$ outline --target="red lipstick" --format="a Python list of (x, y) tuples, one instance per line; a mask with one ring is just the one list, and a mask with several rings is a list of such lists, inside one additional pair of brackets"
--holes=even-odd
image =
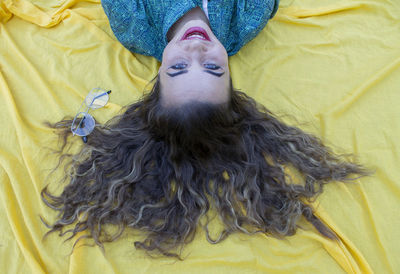
[(185, 32), (180, 41), (185, 40), (198, 39), (202, 40), (211, 41), (207, 33), (203, 28), (199, 27), (191, 27)]

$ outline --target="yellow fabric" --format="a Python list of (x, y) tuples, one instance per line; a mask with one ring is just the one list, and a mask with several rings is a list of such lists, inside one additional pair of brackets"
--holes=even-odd
[(55, 213), (43, 204), (39, 192), (47, 184), (46, 177), (54, 164), (47, 148), (56, 148), (57, 140), (51, 131), (43, 125), (43, 121), (55, 122), (67, 115), (74, 115), (90, 88), (101, 87), (113, 90), (107, 107), (91, 112), (101, 123), (113, 117), (123, 106), (138, 99), (148, 81), (156, 75), (159, 64), (152, 58), (132, 54), (121, 46), (112, 33), (99, 1), (25, 0), (0, 0), (0, 265), (3, 273), (304, 273), (400, 273), (400, 267), (400, 211), (400, 113), (400, 1), (394, 0), (317, 0), (281, 0), (279, 11), (257, 38), (229, 60), (234, 86), (246, 92), (275, 113), (294, 115), (300, 124), (288, 118), (287, 122), (292, 123), (320, 137), (337, 152), (356, 153), (360, 162), (376, 170), (373, 176), (358, 180), (355, 184), (334, 183), (327, 186), (314, 204), (318, 215), (341, 237), (338, 243), (322, 237), (302, 219), (297, 235), (280, 240), (260, 235), (248, 236), (237, 233), (218, 245), (208, 244), (202, 231), (185, 250), (186, 259), (181, 262), (163, 258), (151, 259), (133, 247), (134, 236), (129, 232), (121, 239), (105, 246), (105, 254), (99, 248), (79, 245), (71, 255), (72, 241), (64, 243), (55, 233), (42, 242), (42, 237), (47, 230), (40, 220), (39, 215), (54, 221)]

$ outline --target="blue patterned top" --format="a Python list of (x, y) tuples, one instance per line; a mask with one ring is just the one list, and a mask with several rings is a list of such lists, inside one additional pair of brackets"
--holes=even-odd
[[(198, 6), (203, 9), (202, 0), (102, 0), (101, 2), (104, 10), (109, 20), (111, 28), (119, 41), (128, 49), (133, 52), (154, 57), (161, 61), (163, 51), (167, 44), (167, 33), (171, 26), (181, 17), (190, 10)], [(229, 56), (233, 55), (243, 46), (257, 35), (264, 27), (270, 18), (274, 16), (278, 8), (279, 0), (209, 0), (208, 5), (208, 15), (211, 28), (213, 32), (225, 48)]]

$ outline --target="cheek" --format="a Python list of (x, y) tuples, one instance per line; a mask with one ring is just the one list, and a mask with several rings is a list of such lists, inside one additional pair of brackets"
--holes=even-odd
[(173, 46), (171, 42), (165, 47), (165, 48), (163, 52), (162, 59), (162, 64), (166, 62), (169, 58), (172, 51), (173, 53)]
[[(218, 60), (221, 65), (226, 66), (226, 70), (227, 68), (229, 71), (228, 64), (228, 56), (226, 51), (225, 48), (221, 47), (222, 48), (218, 48), (215, 52), (215, 56), (218, 56)], [(228, 72), (227, 70), (226, 72)]]

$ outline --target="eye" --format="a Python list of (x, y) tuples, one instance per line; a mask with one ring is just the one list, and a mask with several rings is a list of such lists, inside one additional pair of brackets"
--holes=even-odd
[(204, 67), (211, 70), (217, 70), (221, 68), (220, 66), (213, 64), (204, 64)]
[(183, 63), (180, 63), (176, 64), (170, 67), (171, 68), (175, 70), (181, 70), (186, 68), (187, 66), (187, 64)]

